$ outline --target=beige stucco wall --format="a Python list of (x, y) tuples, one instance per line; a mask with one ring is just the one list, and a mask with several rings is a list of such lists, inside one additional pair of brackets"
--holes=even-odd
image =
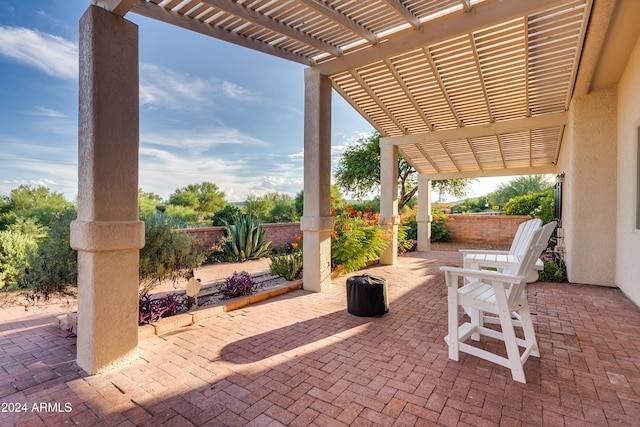
[(640, 40), (639, 38), (618, 86), (618, 138), (619, 144), (617, 162), (617, 190), (618, 200), (616, 216), (617, 224), (617, 248), (616, 283), (636, 304), (640, 305), (640, 230), (636, 229), (635, 219), (638, 204), (637, 200), (638, 172), (638, 130), (640, 122)]
[(573, 100), (570, 107), (568, 124), (559, 160), (558, 172), (565, 172), (565, 180), (562, 223), (565, 233), (566, 261), (569, 280), (575, 283), (615, 286), (616, 240), (616, 230), (615, 219), (616, 215), (617, 109), (617, 94), (615, 86), (606, 89), (595, 91)]

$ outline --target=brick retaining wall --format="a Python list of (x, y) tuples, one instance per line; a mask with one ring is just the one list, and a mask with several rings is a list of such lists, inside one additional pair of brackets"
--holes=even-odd
[(503, 245), (510, 246), (517, 230), (518, 226), (523, 222), (531, 218), (527, 216), (482, 215), (448, 215), (452, 220), (449, 222), (452, 233), (448, 241), (462, 243), (485, 243), (488, 245)]
[[(497, 215), (493, 216), (477, 215), (449, 215), (452, 220), (449, 225), (452, 233), (448, 241), (460, 243), (484, 243), (491, 245), (510, 246), (519, 224), (527, 220), (529, 216), (509, 216)], [(284, 248), (288, 243), (292, 242), (297, 235), (301, 235), (300, 224), (296, 223), (261, 224), (260, 228), (266, 229), (265, 239), (273, 241), (271, 247), (277, 249)], [(209, 248), (224, 236), (224, 226), (188, 229), (183, 230), (193, 236), (205, 247)]]
[[(260, 224), (260, 228), (266, 230), (265, 237), (266, 240), (272, 240), (271, 248), (278, 249), (284, 248), (287, 244), (292, 242), (297, 235), (301, 235), (300, 226), (299, 222), (294, 223), (284, 223), (270, 224), (268, 223)], [(225, 227), (222, 226), (194, 228), (182, 230), (195, 237), (201, 243), (203, 247), (209, 248), (224, 237), (224, 233)]]

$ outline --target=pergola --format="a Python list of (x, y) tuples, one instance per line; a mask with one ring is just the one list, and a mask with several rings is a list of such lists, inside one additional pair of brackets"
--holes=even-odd
[[(381, 223), (397, 226), (397, 157), (399, 153), (420, 173), (419, 249), (428, 249), (430, 179), (545, 173), (555, 173), (571, 100), (578, 90), (585, 94), (589, 85), (577, 82), (579, 68), (589, 82), (598, 61), (581, 57), (594, 2), (590, 0), (104, 0), (94, 0), (80, 22), (79, 217), (72, 225), (72, 246), (79, 251), (79, 307), (78, 364), (91, 374), (137, 356), (137, 281), (138, 249), (143, 246), (144, 232), (137, 213), (138, 145), (138, 81), (137, 26), (122, 17), (131, 12), (308, 66), (305, 71), (304, 212), (303, 216), (305, 289), (319, 291), (330, 284), (330, 233), (333, 223), (330, 211), (331, 94), (334, 89), (382, 134)], [(395, 262), (395, 243), (386, 252), (381, 262)], [(606, 31), (606, 25), (600, 31), (601, 40)]]

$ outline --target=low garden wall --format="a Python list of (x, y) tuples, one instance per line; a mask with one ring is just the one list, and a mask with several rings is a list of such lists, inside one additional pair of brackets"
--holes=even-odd
[[(293, 223), (282, 223), (272, 224), (268, 223), (260, 224), (260, 228), (266, 230), (265, 237), (266, 240), (272, 240), (271, 247), (275, 249), (282, 249), (288, 244), (292, 242), (297, 235), (301, 235), (300, 226), (299, 222)], [(186, 229), (183, 231), (193, 236), (205, 247), (211, 247), (224, 237), (224, 233), (225, 227), (221, 226), (197, 228)]]
[[(484, 243), (491, 245), (510, 246), (518, 226), (530, 218), (526, 216), (482, 215), (455, 215), (449, 215), (449, 226), (452, 232), (448, 241), (460, 243)], [(259, 228), (266, 229), (265, 238), (272, 241), (272, 248), (280, 249), (292, 242), (297, 235), (301, 235), (300, 224), (296, 223), (261, 224)], [(225, 228), (221, 226), (213, 227), (186, 229), (184, 232), (191, 234), (205, 247), (210, 247), (223, 237)]]
[(517, 230), (518, 226), (529, 219), (529, 216), (482, 215), (461, 215), (455, 214), (450, 216), (449, 227), (452, 233), (448, 241), (460, 243), (474, 243), (491, 245), (510, 246)]

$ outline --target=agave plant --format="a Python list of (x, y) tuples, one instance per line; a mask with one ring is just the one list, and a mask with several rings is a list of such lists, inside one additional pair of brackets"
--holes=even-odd
[(226, 240), (224, 244), (225, 251), (236, 260), (245, 260), (262, 258), (268, 254), (271, 240), (264, 242), (264, 236), (266, 231), (259, 228), (260, 221), (253, 218), (251, 214), (247, 214), (235, 218), (233, 224), (229, 224), (225, 219), (224, 222), (226, 229)]

